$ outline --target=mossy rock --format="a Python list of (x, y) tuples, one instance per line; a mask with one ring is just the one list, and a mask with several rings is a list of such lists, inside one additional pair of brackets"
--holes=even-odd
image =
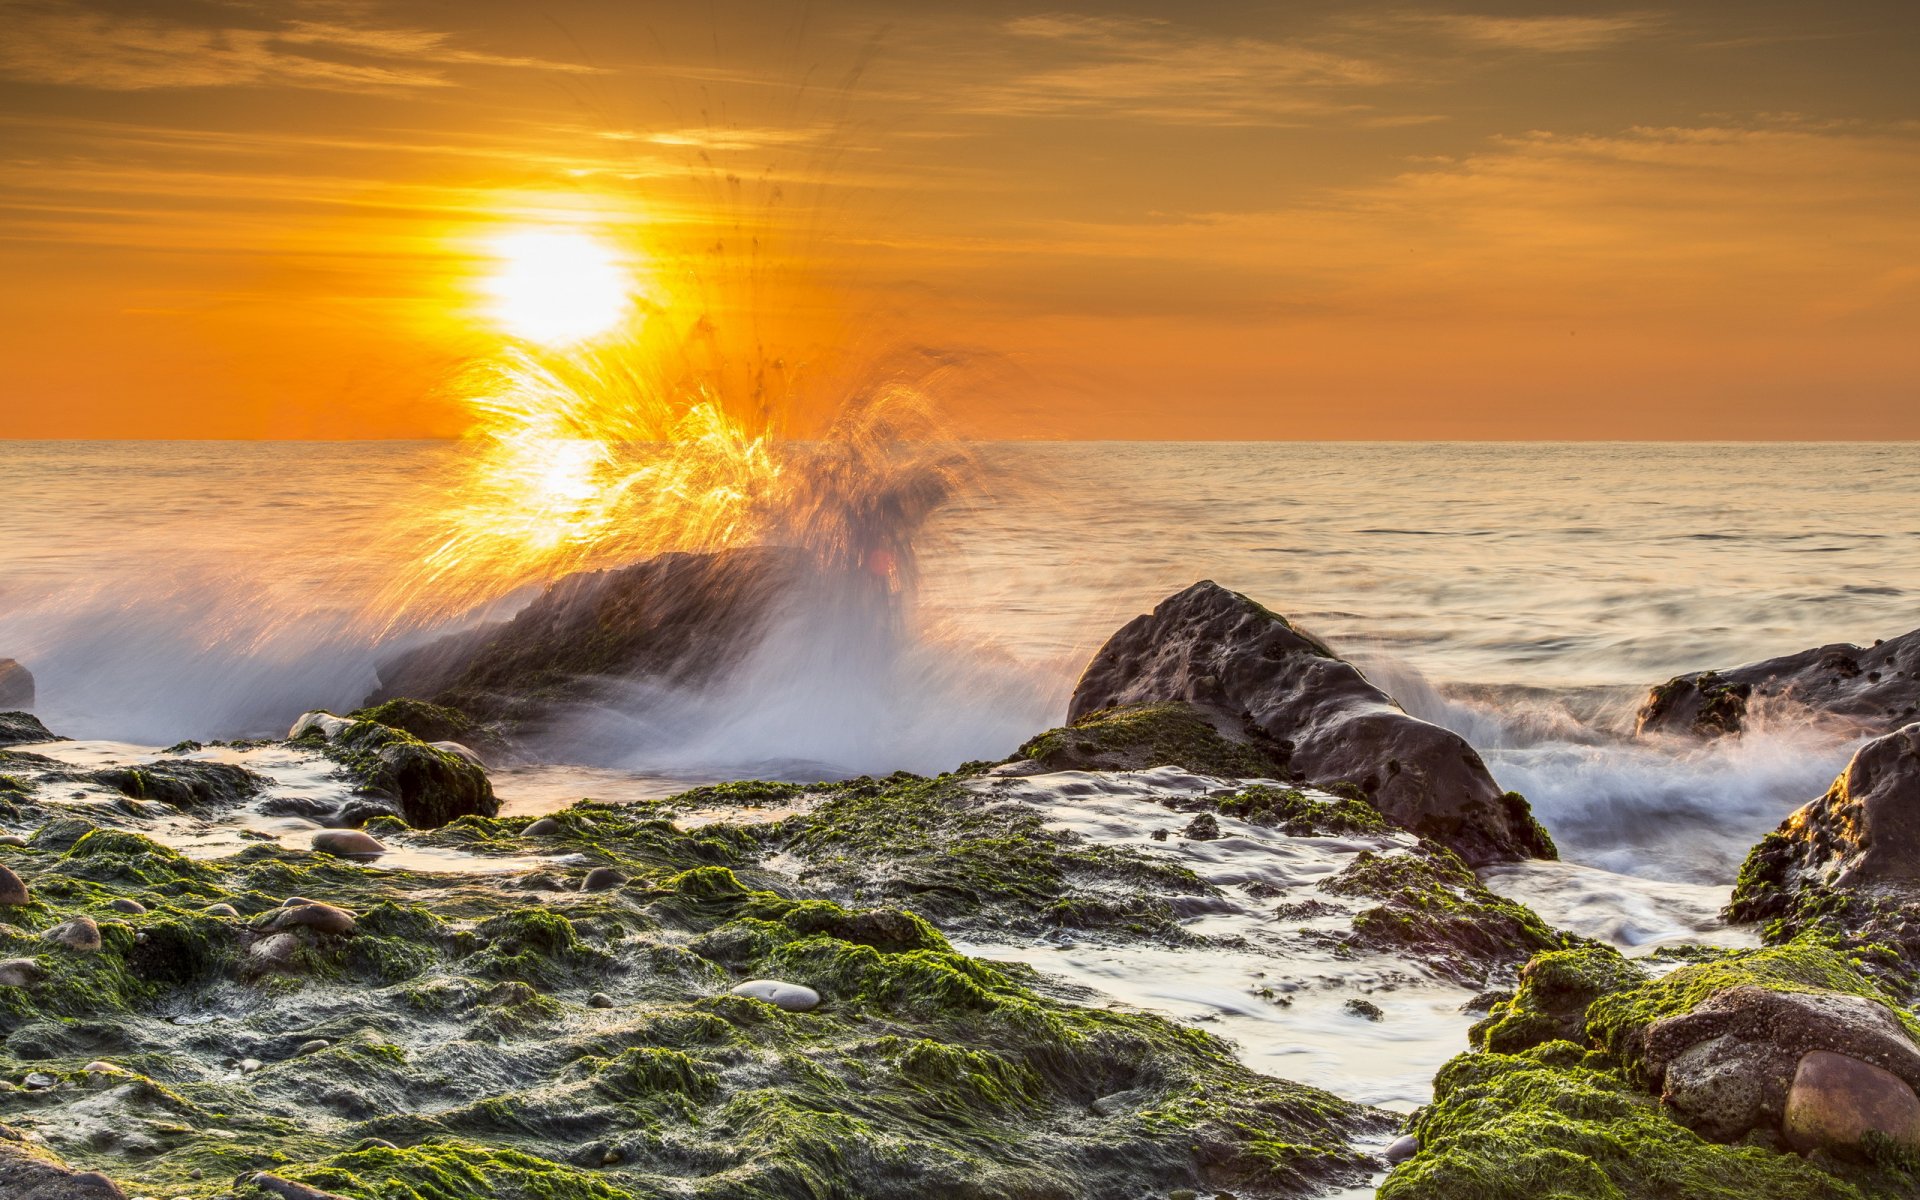
[(1288, 778), (1284, 747), (1237, 731), (1230, 737), (1194, 705), (1171, 702), (1120, 706), (1090, 713), (1068, 725), (1039, 734), (1021, 746), (1007, 762), (1030, 762), (1045, 770), (1134, 770), (1173, 765), (1195, 773), (1234, 778)]

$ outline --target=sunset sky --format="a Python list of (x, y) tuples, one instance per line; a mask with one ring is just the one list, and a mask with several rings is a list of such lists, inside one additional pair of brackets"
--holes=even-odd
[(455, 367), (513, 334), (487, 299), (515, 237), (560, 232), (608, 249), (645, 301), (778, 328), (800, 358), (833, 341), (954, 364), (952, 421), (969, 436), (1179, 438), (1920, 438), (1920, 7), (1911, 0), (1702, 0), (1656, 5), (1474, 3), (812, 4), (293, 0), (94, 3), (0, 2), (0, 437), (415, 437), (459, 434), (466, 418), (442, 386)]

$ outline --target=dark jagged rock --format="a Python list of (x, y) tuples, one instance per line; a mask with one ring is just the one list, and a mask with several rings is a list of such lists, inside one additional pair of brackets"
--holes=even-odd
[(749, 548), (708, 554), (669, 553), (624, 569), (572, 575), (557, 582), (510, 620), (451, 635), (392, 658), (380, 666), (380, 686), (366, 701), (372, 706), (407, 696), (450, 706), (481, 720), (520, 725), (536, 721), (553, 706), (595, 699), (611, 680), (643, 678), (673, 685), (710, 679), (751, 649), (777, 601), (805, 576), (806, 555), (781, 548)]
[(126, 1194), (110, 1180), (96, 1172), (74, 1170), (47, 1152), (31, 1148), (12, 1127), (0, 1126), (0, 1195), (13, 1200), (126, 1200)]
[(113, 767), (91, 772), (88, 778), (132, 798), (157, 801), (187, 811), (201, 811), (240, 804), (263, 790), (268, 783), (264, 777), (235, 764), (188, 760), (184, 761), (162, 761), (140, 766)]
[(13, 710), (28, 710), (34, 706), (36, 693), (34, 678), (29, 670), (16, 660), (9, 658), (0, 658), (0, 709)]
[(1852, 733), (1879, 734), (1920, 718), (1920, 629), (1867, 647), (1838, 643), (1728, 669), (1677, 676), (1654, 688), (1638, 712), (1637, 729), (1642, 734), (1653, 732), (1710, 738), (1741, 732), (1756, 706), (1812, 713)]
[(1477, 752), (1456, 734), (1406, 714), (1356, 668), (1281, 617), (1246, 597), (1205, 580), (1169, 598), (1113, 635), (1088, 666), (1071, 700), (1069, 722), (1123, 706), (1183, 702), (1216, 717), (1218, 727), (1258, 746), (1296, 777), (1316, 784), (1353, 783), (1391, 820), (1448, 846), (1474, 865), (1554, 854), (1523, 798), (1498, 788)]
[(22, 711), (0, 711), (0, 747), (65, 740), (53, 734), (32, 714)]

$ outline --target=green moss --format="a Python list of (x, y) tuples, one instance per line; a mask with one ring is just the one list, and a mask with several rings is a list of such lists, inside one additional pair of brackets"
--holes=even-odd
[(1273, 827), (1290, 836), (1317, 836), (1383, 832), (1389, 828), (1385, 819), (1355, 787), (1345, 794), (1335, 794), (1330, 790), (1321, 796), (1311, 796), (1297, 789), (1255, 785), (1216, 801), (1218, 811), (1262, 826)]
[(400, 1149), (370, 1148), (334, 1156), (323, 1165), (288, 1172), (288, 1177), (321, 1188), (387, 1200), (539, 1200), (634, 1200), (635, 1193), (596, 1178), (594, 1174), (516, 1151), (449, 1139)]
[(355, 710), (347, 715), (350, 720), (369, 722), (402, 731), (423, 742), (451, 741), (465, 743), (485, 735), (485, 731), (463, 712), (453, 707), (407, 698), (395, 698), (376, 705)]
[(1476, 1047), (1503, 1054), (1517, 1053), (1550, 1041), (1583, 1040), (1587, 1007), (1602, 996), (1647, 981), (1645, 971), (1610, 947), (1596, 945), (1570, 950), (1546, 952), (1531, 959), (1520, 972), (1518, 989), (1512, 998), (1494, 1005), (1488, 1017), (1470, 1030), (1470, 1040)]
[(1087, 769), (1134, 769), (1170, 765), (1198, 773), (1230, 777), (1287, 777), (1285, 750), (1269, 739), (1232, 739), (1224, 736), (1206, 716), (1190, 704), (1171, 702), (1114, 707), (1089, 714), (1070, 725), (1047, 731), (1024, 743), (1009, 761), (1031, 760), (1050, 770)]

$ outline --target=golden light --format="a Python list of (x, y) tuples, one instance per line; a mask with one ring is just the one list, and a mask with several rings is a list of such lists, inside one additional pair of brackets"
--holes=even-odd
[(482, 285), (490, 299), (489, 315), (514, 337), (551, 346), (569, 345), (610, 331), (632, 311), (636, 281), (614, 250), (588, 234), (564, 231), (530, 230), (500, 235), (489, 244), (498, 266)]

